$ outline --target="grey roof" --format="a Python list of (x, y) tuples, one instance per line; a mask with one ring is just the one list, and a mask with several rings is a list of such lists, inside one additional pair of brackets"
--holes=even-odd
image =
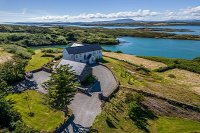
[(78, 46), (74, 47), (67, 47), (66, 49), (69, 54), (76, 54), (88, 52), (99, 50), (101, 50), (102, 49), (100, 45), (96, 44), (93, 44), (91, 45)]
[(73, 71), (75, 71), (76, 75), (81, 75), (84, 70), (86, 66), (86, 64), (85, 63), (81, 63), (79, 62), (73, 61), (62, 59), (58, 66), (56, 67), (60, 67), (62, 65), (67, 65), (71, 66)]

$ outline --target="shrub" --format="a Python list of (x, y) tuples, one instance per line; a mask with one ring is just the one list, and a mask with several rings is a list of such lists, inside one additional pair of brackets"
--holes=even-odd
[(111, 52), (113, 51), (104, 49), (101, 51), (106, 52)]
[(83, 85), (90, 85), (94, 83), (96, 79), (95, 76), (94, 76), (91, 74), (87, 76), (85, 80), (85, 81), (82, 82)]
[(107, 125), (111, 128), (116, 128), (116, 126), (114, 125), (112, 120), (108, 117), (107, 116), (106, 121)]
[(55, 57), (55, 55), (44, 53), (46, 54), (42, 55), (42, 57)]
[(6, 45), (2, 47), (5, 48), (3, 49), (7, 51), (7, 52), (15, 54), (15, 55), (25, 59), (30, 59), (32, 57), (32, 53), (34, 52), (30, 52), (30, 48), (29, 50), (20, 46), (14, 45)]
[(171, 65), (166, 67), (161, 67), (155, 70), (157, 72), (164, 72), (168, 70), (170, 70), (176, 68), (176, 66), (175, 65)]
[(115, 53), (124, 53), (122, 51), (118, 50), (119, 51), (115, 51)]
[(177, 77), (173, 74), (169, 74), (168, 77), (172, 78), (176, 78)]
[(64, 56), (62, 55), (58, 55), (60, 56), (56, 56), (55, 55), (54, 60), (59, 60)]
[(197, 57), (192, 60), (200, 63), (200, 57)]

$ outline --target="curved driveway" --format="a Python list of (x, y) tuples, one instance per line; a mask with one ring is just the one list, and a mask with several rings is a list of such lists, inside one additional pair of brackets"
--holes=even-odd
[[(101, 106), (102, 102), (99, 100), (98, 93), (101, 92), (102, 92), (104, 96), (107, 96), (111, 94), (114, 90), (117, 84), (117, 83), (111, 71), (107, 68), (101, 65), (97, 65), (92, 67), (93, 69), (93, 75), (96, 76), (100, 84), (99, 85), (94, 85), (93, 88), (95, 90), (99, 90), (99, 91), (93, 91), (90, 96), (84, 95), (86, 94), (78, 93), (76, 94), (74, 99), (69, 107), (70, 108), (72, 109), (74, 116), (74, 120), (69, 123), (69, 124), (63, 132), (75, 133), (78, 132), (87, 132), (89, 127), (93, 125), (92, 124), (94, 121), (97, 115), (100, 114), (101, 110)], [(98, 89), (97, 87), (100, 87), (101, 90)]]
[(104, 66), (100, 65), (96, 65), (98, 66), (94, 66), (93, 69), (93, 75), (97, 77), (97, 78), (100, 82), (101, 92), (102, 90), (103, 95), (107, 97), (108, 96), (115, 90), (113, 89), (117, 89), (116, 88), (117, 83), (112, 73), (109, 69)]

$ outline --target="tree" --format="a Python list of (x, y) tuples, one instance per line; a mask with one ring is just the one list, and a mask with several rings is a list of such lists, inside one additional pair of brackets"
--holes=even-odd
[(0, 80), (0, 93), (7, 94), (10, 92), (11, 88), (11, 87), (8, 86), (7, 82), (1, 79)]
[(11, 60), (7, 62), (0, 66), (0, 76), (1, 82), (5, 81), (8, 85), (12, 84), (24, 78), (25, 71), (26, 61), (18, 59), (14, 60)]
[(67, 40), (70, 41), (77, 41), (77, 39), (74, 34), (75, 33), (69, 32), (67, 35)]
[(10, 102), (12, 102), (7, 100), (6, 99), (4, 94), (0, 92), (0, 129), (3, 128), (9, 128), (9, 130), (13, 130), (14, 126), (13, 128), (13, 124), (19, 120), (21, 120), (21, 117), (19, 113), (14, 110)]
[(57, 109), (64, 110), (66, 115), (68, 111), (67, 105), (69, 105), (73, 99), (74, 95), (75, 95), (76, 89), (79, 85), (79, 84), (76, 79), (74, 72), (74, 71), (71, 70), (71, 67), (67, 66), (62, 66), (58, 68), (57, 68), (54, 73), (53, 72), (50, 78), (51, 79), (44, 83), (43, 82), (43, 86), (48, 92), (48, 96), (47, 101), (51, 108), (52, 107)]

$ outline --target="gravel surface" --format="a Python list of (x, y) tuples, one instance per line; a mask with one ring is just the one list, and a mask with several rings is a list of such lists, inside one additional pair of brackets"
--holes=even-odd
[(70, 109), (72, 109), (74, 116), (74, 120), (70, 121), (70, 122), (63, 132), (74, 133), (80, 132), (83, 133), (87, 132), (92, 125), (97, 115), (100, 114), (101, 110), (101, 106), (102, 102), (100, 101), (98, 96), (99, 94), (99, 92), (101, 92), (106, 96), (110, 95), (114, 90), (117, 84), (117, 83), (111, 71), (105, 67), (101, 65), (91, 67), (93, 68), (93, 76), (94, 74), (97, 78), (99, 82), (99, 84), (95, 84), (92, 89), (91, 93), (91, 96), (86, 95), (81, 93), (77, 93), (75, 96), (74, 100), (72, 102), (69, 106)]

